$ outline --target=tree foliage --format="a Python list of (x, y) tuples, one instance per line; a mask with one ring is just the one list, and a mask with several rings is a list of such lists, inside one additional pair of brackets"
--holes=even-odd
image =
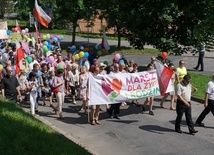
[[(153, 46), (162, 51), (173, 52), (176, 54), (180, 54), (187, 51), (191, 48), (197, 50), (198, 46), (202, 41), (206, 41), (208, 37), (213, 35), (214, 31), (213, 23), (214, 23), (214, 0), (173, 0), (169, 1), (161, 0), (110, 0), (106, 1), (94, 0), (57, 0), (53, 1), (49, 0), (38, 0), (38, 2), (42, 8), (52, 8), (53, 12), (53, 27), (62, 28), (66, 27), (68, 25), (72, 25), (73, 29), (73, 44), (75, 41), (75, 30), (77, 26), (77, 19), (86, 19), (91, 24), (87, 25), (93, 25), (94, 18), (99, 14), (100, 19), (106, 19), (108, 26), (107, 28), (115, 28), (115, 33), (118, 37), (118, 46), (120, 46), (120, 39), (122, 36), (126, 36), (130, 42), (131, 45), (137, 48), (142, 48), (147, 44), (153, 45)], [(34, 3), (30, 0), (19, 0), (20, 4), (18, 6), (24, 18), (29, 11), (32, 11)]]

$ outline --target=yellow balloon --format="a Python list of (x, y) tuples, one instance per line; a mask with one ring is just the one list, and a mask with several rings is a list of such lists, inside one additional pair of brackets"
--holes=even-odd
[(76, 61), (77, 60), (79, 59), (79, 55), (77, 54), (76, 53), (74, 57)]
[(42, 40), (46, 40), (46, 36), (44, 34), (42, 38), (44, 39)]
[(79, 57), (82, 58), (84, 57), (84, 52), (82, 50), (79, 54)]

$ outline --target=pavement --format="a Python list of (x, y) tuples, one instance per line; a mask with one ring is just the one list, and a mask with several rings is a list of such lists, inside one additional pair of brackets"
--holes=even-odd
[[(195, 127), (195, 129), (199, 131), (195, 136), (189, 134), (188, 131), (184, 116), (181, 124), (181, 130), (185, 132), (181, 134), (174, 132), (174, 124), (176, 116), (176, 112), (169, 109), (169, 99), (164, 104), (164, 108), (160, 108), (160, 104), (161, 96), (155, 97), (154, 106), (154, 116), (149, 115), (148, 112), (141, 114), (141, 107), (130, 104), (121, 108), (120, 120), (108, 118), (108, 114), (106, 111), (105, 106), (101, 106), (102, 111), (100, 113), (100, 120), (102, 124), (93, 126), (88, 123), (88, 118), (86, 114), (79, 112), (81, 104), (81, 101), (77, 101), (76, 105), (72, 104), (70, 97), (63, 105), (63, 114), (66, 120), (61, 120), (56, 116), (51, 108), (47, 106), (46, 107), (39, 105), (39, 111), (35, 117), (50, 126), (55, 130), (86, 149), (93, 154), (98, 155), (122, 155), (167, 154), (178, 154), (199, 155), (204, 154), (209, 155), (213, 155), (214, 135), (213, 115), (208, 114), (204, 121), (206, 127)], [(190, 71), (197, 72), (192, 69), (197, 64), (197, 56), (193, 56), (189, 53), (185, 55), (176, 57), (174, 56), (168, 56), (176, 65), (181, 58), (186, 62), (187, 68)], [(205, 72), (198, 72), (200, 74), (212, 75), (213, 69), (213, 54), (207, 52), (204, 59), (205, 63)], [(128, 60), (133, 59), (140, 65), (148, 64), (150, 60), (151, 55), (127, 55)], [(202, 104), (192, 101), (192, 115), (193, 121), (195, 121), (204, 108)], [(111, 63), (113, 56), (100, 57), (100, 61), (107, 60)], [(24, 109), (28, 112), (30, 105), (26, 104), (22, 104)], [(90, 43), (93, 44), (99, 43), (101, 40), (96, 40), (90, 39)], [(81, 45), (81, 38), (77, 38), (77, 42)], [(140, 99), (140, 104), (143, 104), (144, 99)], [(116, 44), (116, 42), (111, 42), (110, 44)], [(85, 38), (82, 38), (83, 43)], [(46, 102), (48, 106), (50, 104)]]

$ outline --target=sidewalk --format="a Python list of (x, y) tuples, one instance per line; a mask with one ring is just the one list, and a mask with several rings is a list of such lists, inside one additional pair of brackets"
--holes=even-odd
[[(71, 99), (63, 105), (63, 114), (66, 120), (59, 120), (50, 107), (39, 106), (39, 111), (36, 115), (36, 118), (48, 125), (71, 140), (89, 150), (92, 154), (101, 155), (110, 155), (114, 154), (119, 155), (164, 154), (181, 154), (185, 149), (185, 154), (207, 154), (205, 155), (213, 154), (213, 148), (214, 140), (213, 131), (214, 127), (213, 122), (213, 117), (211, 114), (207, 116), (204, 122), (206, 126), (205, 128), (195, 127), (199, 132), (194, 136), (188, 134), (188, 130), (185, 121), (182, 121), (182, 130), (186, 133), (182, 134), (174, 133), (174, 123), (176, 116), (176, 112), (168, 109), (169, 107), (169, 100), (164, 105), (167, 109), (163, 109), (159, 107), (160, 97), (155, 97), (154, 110), (155, 115), (153, 116), (147, 114), (141, 114), (141, 107), (130, 105), (121, 108), (121, 120), (113, 119), (109, 119), (108, 115), (105, 111), (105, 106), (102, 106), (103, 111), (101, 111), (100, 116), (101, 125), (92, 126), (86, 121), (88, 120), (87, 115), (79, 112), (81, 103), (79, 100), (76, 105), (71, 104)], [(192, 102), (192, 112), (193, 120), (194, 122), (204, 108), (203, 105), (196, 102)], [(25, 110), (29, 112), (29, 105), (25, 105)], [(140, 100), (140, 104), (143, 104), (144, 100)]]

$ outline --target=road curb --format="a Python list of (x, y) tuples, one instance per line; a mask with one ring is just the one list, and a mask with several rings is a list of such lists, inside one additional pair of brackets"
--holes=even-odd
[(199, 103), (204, 104), (204, 100), (202, 99), (197, 98), (195, 97), (191, 97), (191, 101), (192, 100)]

